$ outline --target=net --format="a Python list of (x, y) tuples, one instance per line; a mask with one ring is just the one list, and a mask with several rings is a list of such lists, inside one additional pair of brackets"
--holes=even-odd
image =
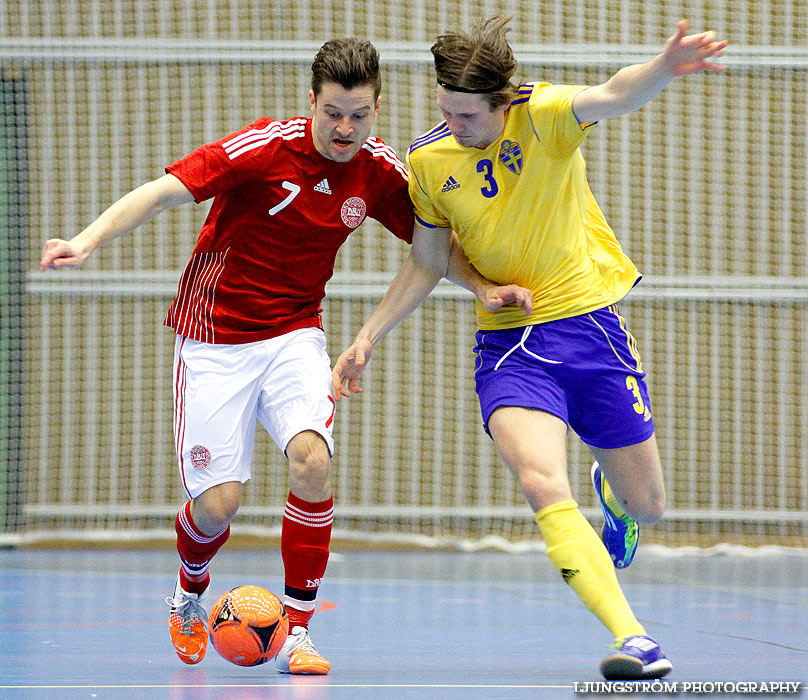
[[(597, 125), (583, 146), (592, 189), (627, 252), (646, 277), (621, 306), (643, 354), (666, 473), (668, 508), (665, 520), (642, 537), (672, 545), (724, 542), (808, 544), (808, 468), (804, 459), (808, 422), (806, 193), (808, 189), (808, 7), (794, 0), (764, 4), (718, 0), (672, 6), (635, 1), (441, 2), (272, 3), (238, 0), (113, 0), (0, 2), (3, 131), (0, 140), (0, 226), (2, 325), (0, 543), (54, 537), (131, 539), (171, 534), (173, 517), (184, 499), (173, 453), (170, 376), (173, 335), (161, 323), (208, 206), (179, 207), (97, 252), (80, 271), (44, 275), (34, 271), (45, 238), (73, 236), (118, 198), (191, 150), (265, 115), (281, 118), (308, 114), (309, 64), (320, 43), (335, 36), (354, 35), (375, 41), (383, 61), (383, 105), (376, 132), (403, 155), (410, 141), (438, 121), (428, 47), (435, 36), (462, 19), (506, 10), (515, 14), (512, 35), (522, 78), (582, 84), (600, 83), (622, 66), (654, 56), (683, 13), (694, 28), (710, 27), (732, 40), (726, 76), (692, 76), (679, 80), (639, 113)], [(384, 341), (364, 379), (365, 394), (338, 407), (334, 469), (337, 535), (347, 540), (514, 547), (534, 547), (538, 536), (527, 505), (482, 428), (473, 387), (473, 307), (467, 294), (445, 285)], [(324, 308), (328, 342), (333, 358), (348, 345), (406, 256), (406, 247), (368, 221), (343, 246)], [(278, 534), (287, 488), (285, 459), (260, 430), (251, 482), (233, 533)], [(586, 514), (598, 518), (586, 447), (570, 435), (569, 468), (574, 494)]]

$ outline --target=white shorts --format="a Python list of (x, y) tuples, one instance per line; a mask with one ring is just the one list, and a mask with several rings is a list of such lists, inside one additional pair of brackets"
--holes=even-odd
[(318, 328), (303, 328), (275, 338), (246, 344), (220, 345), (199, 342), (180, 336), (176, 339), (174, 355), (174, 435), (184, 489), (192, 499), (218, 483), (234, 481), (245, 482), (250, 479), (256, 419), (260, 421), (276, 444), (285, 452), (291, 438), (304, 431), (314, 431), (323, 437), (332, 455), (335, 448), (332, 435), (335, 405), (331, 392), (331, 372), (324, 333)]

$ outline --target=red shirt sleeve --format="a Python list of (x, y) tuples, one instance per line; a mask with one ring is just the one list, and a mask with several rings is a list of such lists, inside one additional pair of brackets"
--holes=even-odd
[(374, 210), (369, 215), (378, 221), (396, 236), (411, 245), (414, 221), (413, 205), (409, 196), (406, 176), (403, 171), (386, 162), (383, 170), (384, 178), (376, 178), (374, 186), (376, 193)]
[(255, 149), (250, 153), (246, 153), (233, 160), (225, 147), (236, 138), (250, 131), (258, 133), (265, 129), (270, 119), (262, 118), (240, 130), (211, 143), (205, 144), (165, 168), (165, 171), (180, 179), (192, 194), (197, 203), (204, 201), (220, 193), (238, 186), (255, 178), (256, 172), (254, 165), (260, 159), (264, 169), (266, 165), (266, 158), (260, 149)]

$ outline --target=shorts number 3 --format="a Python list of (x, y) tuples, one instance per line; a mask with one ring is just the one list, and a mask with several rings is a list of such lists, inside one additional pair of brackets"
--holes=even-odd
[(637, 401), (633, 405), (635, 412), (640, 415), (643, 415), (645, 411), (645, 407), (644, 403), (637, 380), (633, 375), (626, 376), (626, 386), (633, 394)]

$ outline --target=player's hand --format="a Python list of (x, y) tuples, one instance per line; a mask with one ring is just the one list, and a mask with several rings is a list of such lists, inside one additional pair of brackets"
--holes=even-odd
[(677, 32), (667, 41), (663, 56), (672, 75), (676, 76), (705, 71), (725, 71), (726, 67), (717, 63), (710, 62), (706, 59), (720, 57), (729, 41), (716, 41), (716, 34), (714, 30), (691, 35), (687, 35), (687, 23), (684, 19), (678, 23)]
[(515, 306), (521, 308), (526, 315), (532, 314), (532, 291), (514, 284), (509, 285), (495, 286), (488, 289), (481, 301), (485, 309), (490, 312), (494, 312), (505, 306)]
[(90, 252), (71, 242), (60, 239), (51, 239), (46, 242), (43, 251), (40, 263), (40, 270), (68, 268), (74, 268), (80, 266), (88, 256)]
[(359, 376), (371, 358), (373, 344), (367, 341), (357, 339), (354, 343), (339, 356), (332, 371), (332, 392), (337, 402), (343, 397), (348, 397), (354, 392), (361, 394), (362, 390), (357, 381)]

